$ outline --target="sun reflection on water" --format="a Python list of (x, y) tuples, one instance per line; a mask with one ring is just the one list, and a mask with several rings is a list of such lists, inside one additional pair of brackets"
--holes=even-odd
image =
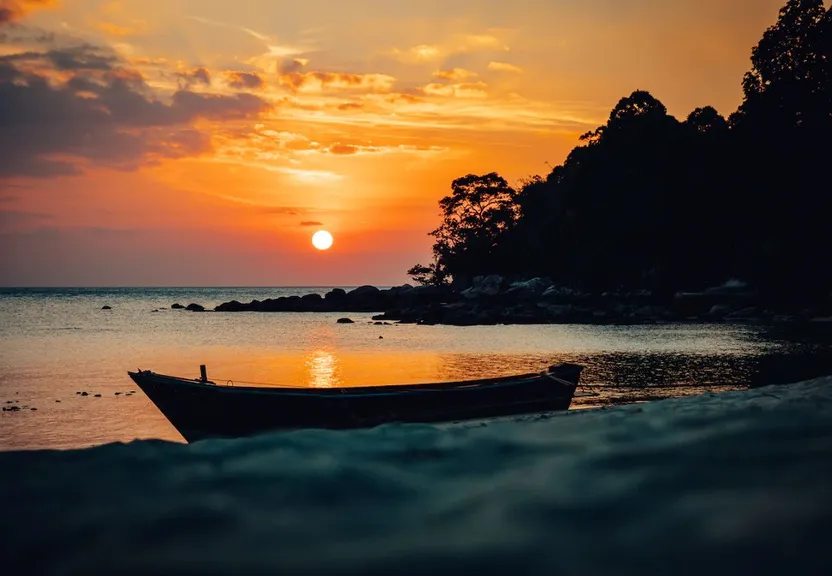
[(331, 388), (342, 384), (337, 362), (336, 357), (326, 351), (320, 350), (315, 352), (307, 359), (305, 363), (308, 373), (308, 386), (316, 388)]

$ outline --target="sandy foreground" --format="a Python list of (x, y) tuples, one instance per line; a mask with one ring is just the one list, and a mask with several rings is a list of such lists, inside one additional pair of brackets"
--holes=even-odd
[(830, 574), (829, 538), (832, 534), (832, 376), (796, 384), (664, 400), (649, 403), (498, 421), (436, 426), (391, 425), (359, 432), (303, 431), (240, 440), (210, 441), (188, 445), (156, 441), (141, 441), (70, 451), (0, 452), (0, 483), (4, 515), (0, 553), (11, 573), (84, 574), (406, 574), (480, 572), (507, 574), (627, 574), (662, 573), (685, 574)]

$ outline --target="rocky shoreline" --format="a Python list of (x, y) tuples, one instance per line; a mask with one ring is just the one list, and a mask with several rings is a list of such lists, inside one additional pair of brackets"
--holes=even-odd
[[(540, 278), (510, 283), (500, 276), (477, 277), (470, 288), (460, 291), (447, 287), (406, 285), (385, 289), (369, 286), (362, 286), (353, 290), (334, 289), (322, 296), (317, 293), (242, 303), (237, 301), (226, 302), (215, 307), (214, 312), (378, 312), (372, 320), (430, 325), (562, 324), (569, 323), (600, 324), (639, 324), (681, 322), (745, 322), (754, 323), (787, 322), (832, 322), (832, 302), (817, 308), (785, 310), (767, 307), (743, 283), (735, 282), (699, 292), (679, 292), (669, 299), (660, 300), (647, 290), (624, 293), (586, 294)], [(202, 312), (205, 308), (198, 304), (183, 305), (176, 303), (171, 308)]]

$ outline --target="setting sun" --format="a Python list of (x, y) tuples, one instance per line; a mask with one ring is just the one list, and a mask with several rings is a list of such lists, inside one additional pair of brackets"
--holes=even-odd
[(333, 239), (332, 235), (328, 232), (324, 230), (320, 230), (315, 233), (312, 237), (312, 243), (315, 248), (319, 250), (326, 250), (330, 248), (333, 243)]

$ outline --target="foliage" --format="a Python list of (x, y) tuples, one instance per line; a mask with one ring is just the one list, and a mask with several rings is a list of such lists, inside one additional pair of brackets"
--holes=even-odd
[(429, 234), (437, 238), (433, 248), (434, 262), (430, 268), (418, 265), (408, 271), (417, 282), (429, 284), (443, 283), (450, 275), (457, 282), (466, 282), (466, 279), (488, 270), (498, 256), (500, 241), (516, 220), (517, 210), (514, 200), (517, 192), (501, 177), (494, 172), (479, 176), (471, 174), (452, 181), (452, 194), (439, 201), (443, 219), (441, 225)]
[(830, 196), (826, 167), (832, 123), (832, 12), (819, 0), (790, 0), (782, 9), (777, 23), (767, 30), (751, 55), (751, 68), (743, 80), (744, 100), (727, 121), (710, 105), (695, 109), (681, 122), (669, 114), (665, 106), (647, 91), (637, 90), (617, 103), (605, 124), (581, 136), (579, 145), (545, 178), (531, 177), (515, 192), (495, 173), (479, 176), (469, 175), (454, 181), (451, 194), (440, 201), (444, 221), (434, 232), (433, 265), (410, 270), (426, 282), (468, 282), (473, 275), (494, 273), (517, 278), (543, 276), (592, 291), (649, 288), (663, 295), (720, 284), (730, 277), (743, 277), (771, 298), (801, 299), (827, 297), (832, 289), (832, 268), (825, 264), (829, 247)]

